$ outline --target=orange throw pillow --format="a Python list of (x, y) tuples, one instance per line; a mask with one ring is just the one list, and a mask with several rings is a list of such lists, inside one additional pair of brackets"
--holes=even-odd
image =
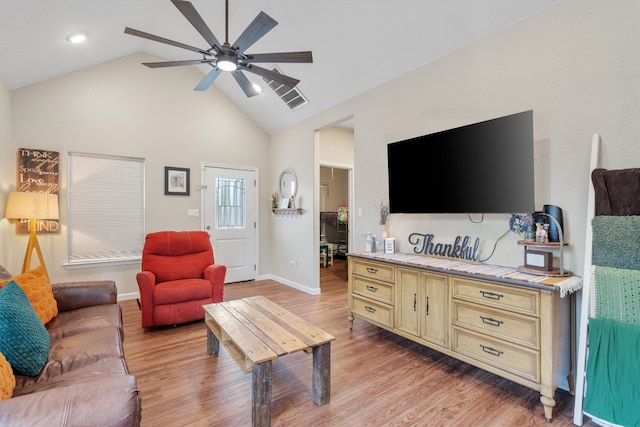
[(23, 273), (8, 280), (0, 281), (0, 288), (13, 279), (22, 289), (28, 298), (35, 311), (43, 324), (46, 324), (58, 314), (58, 310), (57, 303), (53, 295), (52, 289), (44, 267), (40, 266), (30, 271)]
[(0, 400), (5, 400), (11, 398), (13, 394), (13, 390), (15, 389), (16, 381), (13, 371), (9, 363), (6, 359), (2, 353), (0, 353)]

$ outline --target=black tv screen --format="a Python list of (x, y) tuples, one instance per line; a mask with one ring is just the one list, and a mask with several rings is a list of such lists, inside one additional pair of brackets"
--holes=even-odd
[(534, 164), (533, 141), (533, 110), (519, 113), (388, 144), (389, 213), (534, 213)]

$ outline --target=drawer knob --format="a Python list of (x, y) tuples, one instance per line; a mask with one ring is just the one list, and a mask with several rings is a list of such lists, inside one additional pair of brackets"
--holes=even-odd
[(365, 306), (365, 310), (371, 313), (375, 313), (376, 311), (376, 309), (372, 307), (368, 306)]
[(483, 316), (479, 316), (483, 323), (498, 327), (503, 323), (505, 322), (498, 320), (488, 317)]
[(491, 347), (480, 344), (480, 346), (484, 352), (485, 352), (494, 356), (500, 357), (504, 352), (493, 348)]
[(368, 273), (375, 274), (378, 272), (378, 269), (372, 268), (371, 267), (367, 267), (366, 270)]
[(369, 291), (373, 292), (377, 292), (378, 288), (370, 285), (368, 285), (367, 284), (366, 289)]
[(499, 300), (503, 297), (505, 296), (503, 295), (488, 291), (483, 291), (481, 290), (480, 292), (483, 297), (488, 299)]

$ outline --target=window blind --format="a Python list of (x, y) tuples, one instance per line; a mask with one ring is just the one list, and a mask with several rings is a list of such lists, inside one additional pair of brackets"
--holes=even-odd
[(108, 156), (73, 152), (68, 153), (68, 266), (101, 263), (125, 263), (136, 262), (140, 260), (145, 237), (144, 162), (143, 158)]

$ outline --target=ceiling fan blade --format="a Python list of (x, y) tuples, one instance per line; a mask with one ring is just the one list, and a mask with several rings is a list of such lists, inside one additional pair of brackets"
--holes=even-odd
[(213, 60), (208, 60), (201, 59), (197, 60), (193, 60), (171, 61), (161, 62), (141, 63), (150, 68), (154, 68), (171, 67), (175, 66), (194, 65), (209, 63), (213, 62)]
[(207, 42), (213, 48), (214, 46), (221, 47), (222, 45), (215, 36), (195, 8), (189, 1), (177, 0), (170, 0)]
[(251, 97), (255, 96), (259, 94), (245, 75), (242, 71), (235, 70), (231, 73), (234, 78), (239, 85), (242, 89), (247, 97)]
[(265, 13), (261, 11), (243, 32), (232, 46), (240, 52), (244, 52), (248, 48), (267, 33), (279, 23)]
[(253, 63), (258, 62), (290, 63), (312, 63), (313, 61), (311, 51), (302, 51), (298, 52), (287, 52), (273, 53), (251, 54), (246, 54), (247, 62)]
[(185, 44), (168, 39), (148, 33), (141, 31), (128, 27), (126, 27), (124, 31), (127, 35), (128, 34), (158, 42), (185, 49), (206, 55), (211, 56), (211, 53), (205, 50)]
[(219, 69), (219, 68), (215, 68), (209, 72), (199, 83), (194, 89), (196, 91), (203, 91), (207, 90), (219, 75), (220, 74), (222, 70)]
[(248, 64), (250, 65), (243, 66), (242, 69), (261, 76), (278, 82), (291, 87), (295, 87), (300, 81), (300, 80), (287, 76), (283, 74), (260, 67), (252, 64)]

